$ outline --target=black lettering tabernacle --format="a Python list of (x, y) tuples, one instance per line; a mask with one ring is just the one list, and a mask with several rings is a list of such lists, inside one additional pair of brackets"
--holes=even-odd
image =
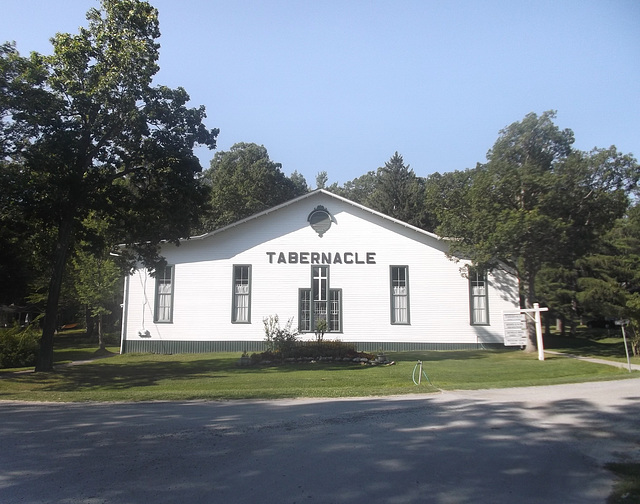
[(292, 252), (270, 252), (266, 252), (269, 264), (370, 264), (376, 264), (376, 252), (368, 252), (364, 253), (347, 251), (342, 253), (338, 252)]

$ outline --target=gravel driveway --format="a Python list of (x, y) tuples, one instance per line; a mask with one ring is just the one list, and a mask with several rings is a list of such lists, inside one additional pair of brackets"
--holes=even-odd
[(377, 398), (347, 399), (109, 404), (37, 404), (0, 402), (0, 503), (64, 504), (87, 503), (454, 503), (604, 503), (614, 479), (602, 466), (606, 461), (640, 460), (640, 378), (610, 382), (495, 390), (445, 392), (441, 394)]

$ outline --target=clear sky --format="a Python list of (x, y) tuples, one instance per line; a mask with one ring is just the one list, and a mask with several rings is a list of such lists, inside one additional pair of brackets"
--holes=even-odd
[[(344, 183), (383, 165), (397, 150), (418, 176), (469, 168), (484, 160), (502, 128), (532, 112), (557, 111), (556, 125), (574, 130), (577, 148), (584, 150), (615, 144), (620, 151), (640, 157), (640, 1), (632, 0), (150, 0), (159, 11), (161, 35), (160, 71), (155, 82), (173, 87), (182, 86), (190, 94), (193, 106), (206, 106), (208, 127), (219, 127), (218, 150), (227, 150), (236, 142), (252, 142), (266, 146), (272, 160), (282, 163), (285, 174), (298, 170), (313, 188), (317, 172), (327, 171), (330, 183)], [(98, 5), (98, 0), (0, 0), (0, 41), (15, 41), (23, 56), (34, 50), (48, 55), (52, 50), (48, 39), (57, 32), (77, 33), (89, 8)], [(204, 168), (208, 167), (213, 151), (198, 150)]]

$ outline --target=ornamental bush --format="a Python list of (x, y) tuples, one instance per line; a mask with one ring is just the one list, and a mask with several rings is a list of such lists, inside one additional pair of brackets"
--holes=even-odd
[(37, 353), (39, 346), (40, 331), (37, 327), (31, 326), (23, 328), (16, 324), (12, 328), (0, 329), (0, 368), (26, 367), (35, 365)]
[(277, 314), (263, 319), (265, 334), (265, 340), (267, 344), (267, 351), (285, 353), (291, 350), (296, 345), (298, 332), (292, 329), (293, 317), (289, 319), (284, 328), (280, 328), (279, 318)]
[(298, 341), (298, 331), (292, 329), (293, 317), (289, 319), (284, 327), (280, 327), (278, 314), (263, 319), (267, 351), (251, 354), (251, 364), (291, 361), (299, 360), (303, 361), (318, 360), (344, 360), (361, 359), (374, 360), (374, 355), (358, 351), (354, 343), (348, 343), (337, 340), (325, 340), (316, 336), (316, 341)]

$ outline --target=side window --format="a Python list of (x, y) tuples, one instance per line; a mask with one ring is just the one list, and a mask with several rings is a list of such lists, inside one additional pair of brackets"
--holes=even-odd
[(489, 325), (488, 296), (487, 281), (486, 272), (471, 269), (469, 273), (470, 312), (470, 321), (471, 325)]
[(391, 266), (390, 270), (391, 324), (410, 324), (409, 299), (409, 289), (408, 266)]
[(155, 304), (154, 322), (163, 323), (171, 323), (173, 314), (173, 284), (174, 266), (166, 266), (156, 271), (155, 280), (156, 278)]
[(232, 322), (237, 323), (250, 323), (250, 306), (251, 284), (251, 265), (233, 265), (233, 293)]

